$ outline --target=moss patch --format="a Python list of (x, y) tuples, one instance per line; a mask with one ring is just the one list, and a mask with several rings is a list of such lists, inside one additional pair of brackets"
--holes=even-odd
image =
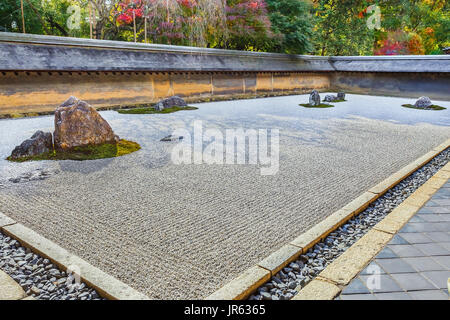
[(118, 144), (106, 144), (95, 146), (77, 147), (72, 150), (63, 152), (58, 152), (54, 151), (36, 156), (20, 158), (21, 159), (13, 159), (8, 156), (7, 160), (14, 162), (40, 161), (45, 160), (75, 160), (80, 161), (119, 157), (132, 153), (141, 149), (140, 145), (138, 143), (121, 139)]
[(408, 104), (404, 104), (401, 106), (408, 108), (416, 109), (421, 110), (444, 110), (447, 108), (436, 105), (433, 105), (428, 108), (424, 109), (425, 108), (419, 108), (414, 105)]
[(162, 111), (156, 111), (154, 107), (150, 107), (136, 108), (124, 110), (119, 110), (116, 112), (123, 114), (165, 114), (172, 113), (180, 111), (189, 110), (197, 110), (198, 108), (190, 106), (182, 107), (175, 106), (175, 107), (163, 109)]
[(316, 106), (313, 106), (309, 104), (301, 104), (299, 105), (307, 108), (329, 108), (334, 107), (334, 105), (326, 104), (320, 104)]

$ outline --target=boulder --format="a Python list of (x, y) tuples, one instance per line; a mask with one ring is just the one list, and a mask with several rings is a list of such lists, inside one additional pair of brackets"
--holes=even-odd
[(90, 145), (99, 145), (107, 143), (115, 143), (119, 142), (119, 138), (113, 131), (107, 121), (103, 119), (99, 113), (91, 106), (87, 103), (72, 96), (55, 110), (55, 123), (54, 142), (56, 151), (66, 151), (78, 147), (82, 147)]
[(416, 101), (415, 106), (415, 107), (420, 108), (428, 108), (433, 105), (429, 97), (421, 97)]
[(320, 96), (318, 92), (319, 91), (313, 90), (310, 95), (309, 100), (309, 104), (312, 106), (316, 106), (320, 105)]
[(162, 111), (162, 110), (174, 107), (183, 107), (187, 106), (186, 102), (181, 98), (178, 96), (173, 96), (168, 98), (167, 98), (160, 101), (154, 106), (156, 111)]
[(346, 96), (345, 92), (339, 92), (337, 95), (338, 100), (345, 100), (345, 96)]
[(35, 156), (47, 153), (53, 150), (53, 141), (52, 134), (48, 132), (46, 133), (38, 131), (33, 134), (31, 138), (24, 141), (12, 151), (11, 158), (14, 159), (19, 159), (21, 158)]
[(324, 101), (328, 102), (332, 102), (338, 100), (338, 97), (333, 95), (326, 95), (324, 99)]

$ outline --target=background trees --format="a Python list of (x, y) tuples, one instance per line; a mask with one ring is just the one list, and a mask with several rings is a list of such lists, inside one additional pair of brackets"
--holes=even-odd
[[(26, 33), (81, 37), (91, 37), (101, 39), (119, 40), (244, 50), (279, 52), (295, 54), (339, 55), (406, 54), (442, 54), (442, 48), (450, 46), (450, 2), (446, 0), (23, 0)], [(1, 0), (0, 5), (0, 31), (23, 32), (20, 0)], [(381, 13), (381, 27), (374, 29), (367, 26), (368, 19), (372, 19), (374, 14), (368, 7), (377, 5)]]
[(271, 51), (289, 53), (304, 54), (302, 53), (314, 52), (313, 39), (313, 20), (310, 12), (312, 8), (309, 2), (302, 0), (265, 0), (268, 6), (269, 16), (272, 25), (272, 29), (275, 34), (279, 36), (276, 43), (275, 41), (270, 48)]

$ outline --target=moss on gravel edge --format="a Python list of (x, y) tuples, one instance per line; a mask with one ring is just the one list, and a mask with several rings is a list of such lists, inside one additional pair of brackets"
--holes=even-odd
[(300, 106), (302, 106), (306, 108), (330, 108), (334, 107), (334, 105), (328, 104), (320, 104), (316, 106), (313, 106), (309, 104), (300, 104)]
[(402, 107), (414, 109), (421, 110), (431, 110), (433, 111), (444, 110), (447, 108), (436, 105), (433, 105), (426, 109), (424, 108), (419, 108), (414, 105), (410, 104), (403, 104)]
[(77, 161), (101, 159), (118, 157), (133, 153), (141, 149), (141, 146), (135, 142), (122, 139), (116, 144), (104, 144), (96, 146), (77, 147), (69, 151), (61, 152), (57, 152), (55, 151), (35, 156), (19, 158), (20, 159), (13, 159), (9, 157), (5, 159), (12, 162), (42, 161), (45, 160), (77, 160)]

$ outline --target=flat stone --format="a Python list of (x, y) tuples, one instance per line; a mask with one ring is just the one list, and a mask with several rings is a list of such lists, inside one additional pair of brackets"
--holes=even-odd
[(408, 293), (404, 292), (391, 292), (387, 293), (375, 293), (374, 295), (377, 300), (412, 300), (411, 296)]
[(340, 256), (335, 260), (324, 270), (320, 273), (320, 277), (327, 279), (341, 285), (347, 285), (372, 259), (390, 240), (393, 236), (386, 233), (375, 230), (371, 230), (354, 244)]
[(339, 297), (343, 300), (376, 300), (375, 296), (372, 294), (349, 294), (347, 295), (342, 295)]
[(409, 296), (410, 296), (415, 300), (447, 300), (449, 299), (449, 295), (445, 293), (440, 290), (423, 290), (421, 291), (414, 291), (408, 292)]
[(443, 270), (445, 267), (429, 257), (413, 257), (411, 258), (403, 258), (403, 260), (413, 267), (416, 271), (420, 272), (427, 271), (436, 271)]
[[(434, 285), (429, 281), (419, 274), (417, 273), (406, 273), (402, 274), (391, 274), (392, 278), (406, 291), (421, 290), (434, 289), (438, 289), (438, 287)], [(446, 272), (447, 277), (449, 272)], [(446, 287), (446, 282), (445, 285)]]
[(346, 220), (351, 218), (352, 212), (348, 210), (341, 209), (335, 212), (331, 215), (311, 228), (307, 231), (292, 241), (290, 244), (298, 247), (303, 248), (303, 252), (307, 252), (306, 251), (324, 238), (333, 230), (339, 225), (345, 222)]
[(377, 259), (381, 259), (392, 258), (398, 257), (390, 248), (386, 247), (376, 256)]
[(422, 193), (419, 188), (416, 192), (415, 192), (402, 203), (403, 205), (407, 205), (414, 206), (419, 208), (423, 206), (430, 198), (430, 195)]
[(299, 293), (292, 298), (292, 300), (332, 300), (338, 295), (341, 290), (338, 286), (319, 279), (315, 279), (309, 283), (302, 289), (301, 289)]
[(12, 219), (5, 215), (0, 212), (0, 228), (7, 225), (14, 224), (15, 222), (16, 221)]
[(0, 300), (18, 300), (23, 298), (26, 296), (25, 292), (19, 284), (7, 274), (4, 272), (0, 270)]
[(426, 255), (423, 252), (416, 248), (412, 245), (389, 245), (389, 248), (399, 257), (421, 257)]
[(443, 270), (441, 271), (427, 271), (422, 273), (427, 279), (429, 281), (437, 287), (437, 288), (444, 289), (448, 288), (448, 280), (450, 277), (450, 272), (447, 270)]
[(361, 212), (368, 207), (369, 204), (376, 200), (379, 196), (379, 194), (374, 193), (370, 192), (366, 192), (361, 195), (342, 208), (342, 210), (348, 211), (352, 213), (353, 215), (357, 214)]
[(276, 274), (279, 271), (291, 262), (295, 260), (302, 252), (302, 248), (288, 244), (275, 252), (257, 264), (261, 267), (271, 271), (272, 275)]
[(377, 262), (386, 272), (391, 274), (398, 273), (408, 273), (415, 272), (415, 271), (412, 266), (407, 263), (407, 262), (400, 258), (395, 258), (391, 259), (383, 259), (377, 260)]
[(206, 298), (206, 300), (241, 300), (246, 298), (255, 290), (264, 283), (268, 281), (271, 275), (270, 271), (269, 271), (258, 266), (254, 266), (249, 269), (239, 276), (211, 295)]
[(364, 282), (371, 292), (375, 293), (392, 292), (402, 292), (403, 290), (390, 275), (386, 274), (382, 274), (375, 277), (372, 275), (368, 275), (360, 276), (361, 280)]
[(370, 292), (366, 286), (359, 278), (356, 278), (350, 282), (350, 284), (343, 289), (342, 294), (365, 294), (370, 293)]
[(374, 226), (374, 229), (394, 234), (398, 232), (413, 215), (418, 211), (419, 207), (409, 205), (404, 202), (396, 208), (390, 213), (380, 222)]

